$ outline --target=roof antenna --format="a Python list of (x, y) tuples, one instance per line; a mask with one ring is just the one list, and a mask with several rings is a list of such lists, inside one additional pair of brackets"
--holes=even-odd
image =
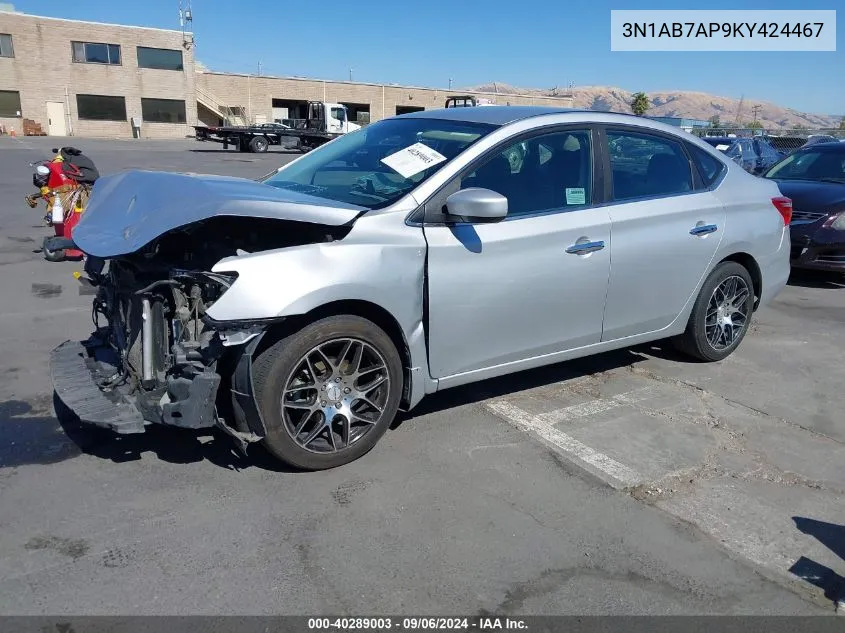
[(179, 21), (182, 32), (183, 40), (183, 47), (189, 50), (194, 46), (194, 39), (192, 29), (192, 19), (191, 0), (186, 0), (184, 8), (183, 7), (183, 1), (179, 0)]

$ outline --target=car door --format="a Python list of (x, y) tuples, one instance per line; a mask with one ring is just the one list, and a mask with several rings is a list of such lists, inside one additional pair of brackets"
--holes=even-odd
[[(439, 378), (471, 372), (599, 342), (610, 267), (610, 223), (608, 209), (593, 206), (595, 136), (588, 126), (534, 133), (494, 147), (443, 189), (426, 206), (428, 336), (431, 376)], [(498, 223), (444, 224), (442, 212), (448, 194), (473, 186), (493, 190), (508, 198), (508, 216)]]
[(612, 224), (611, 260), (612, 264), (604, 319), (603, 342), (663, 329), (673, 322), (693, 295), (699, 282), (708, 269), (723, 235), (726, 213), (717, 196), (700, 182), (681, 141), (672, 136), (639, 128), (610, 128), (606, 129), (606, 144), (622, 148), (615, 153), (609, 151), (607, 167), (610, 176), (607, 188), (608, 208)]

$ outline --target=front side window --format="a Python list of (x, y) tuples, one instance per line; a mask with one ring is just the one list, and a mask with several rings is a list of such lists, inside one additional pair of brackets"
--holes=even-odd
[(573, 210), (590, 205), (592, 201), (592, 139), (590, 130), (567, 130), (530, 138), (513, 144), (503, 150), (497, 150), (495, 154), (470, 173), (461, 178), (460, 188), (485, 188), (496, 192), (508, 198), (508, 217), (526, 215), (555, 210)]
[(74, 63), (94, 63), (112, 65), (120, 65), (121, 61), (120, 46), (113, 44), (75, 41), (71, 43), (72, 51), (72, 58)]
[(491, 125), (445, 120), (416, 118), (404, 119), (385, 119), (340, 137), (328, 144), (311, 152), (263, 180), (268, 185), (338, 202), (374, 209), (385, 207), (397, 201), (430, 177), (465, 149), (496, 128)]
[(0, 57), (7, 57), (14, 58), (14, 52), (12, 36), (9, 34), (4, 34), (0, 33)]
[(607, 135), (610, 152), (610, 161), (613, 199), (617, 201), (647, 197), (665, 196), (689, 192), (693, 189), (690, 165), (680, 142), (646, 133), (608, 130)]
[(137, 47), (137, 59), (139, 68), (157, 69), (166, 70), (183, 70), (183, 64), (182, 51), (178, 50), (142, 47)]
[(186, 112), (185, 101), (180, 100), (141, 98), (142, 112), (142, 119), (147, 122), (170, 123), (186, 123)]
[(124, 97), (118, 96), (95, 95), (87, 94), (77, 94), (78, 119), (97, 120), (126, 121), (127, 117)]
[(342, 121), (346, 120), (344, 108), (337, 107), (333, 107), (331, 110), (331, 115), (334, 119)]
[(0, 90), (0, 117), (7, 117), (12, 118), (21, 116), (21, 111), (20, 92), (14, 91)]

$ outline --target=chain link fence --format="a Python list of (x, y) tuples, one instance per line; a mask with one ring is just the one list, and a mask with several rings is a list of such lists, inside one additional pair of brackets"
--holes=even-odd
[(699, 137), (734, 138), (762, 138), (778, 152), (784, 156), (808, 144), (823, 142), (845, 141), (845, 129), (840, 128), (795, 130), (761, 128), (703, 127), (701, 128), (692, 128), (691, 133)]

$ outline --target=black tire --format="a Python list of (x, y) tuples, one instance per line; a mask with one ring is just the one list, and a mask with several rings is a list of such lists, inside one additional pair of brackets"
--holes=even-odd
[(42, 250), (44, 257), (47, 261), (54, 262), (59, 262), (64, 261), (65, 257), (65, 253), (64, 249), (52, 250), (48, 248), (46, 243), (47, 237), (42, 245)]
[(258, 153), (262, 153), (267, 151), (269, 144), (268, 140), (264, 137), (260, 136), (256, 136), (250, 141), (249, 146), (251, 152)]
[[(321, 319), (279, 340), (265, 349), (254, 361), (253, 372), (256, 398), (268, 432), (262, 443), (273, 456), (295, 467), (306, 470), (319, 470), (337, 467), (354, 461), (370, 451), (390, 426), (397, 412), (401, 398), (403, 375), (401, 358), (389, 336), (371, 321), (357, 316), (343, 315)], [(374, 348), (383, 358), (389, 380), (387, 397), (378, 420), (357, 440), (349, 446), (340, 448), (334, 452), (317, 452), (304, 448), (294, 440), (284, 421), (281, 402), (288, 380), (306, 354), (316, 346), (347, 337), (362, 341)]]
[[(728, 261), (720, 264), (714, 269), (705, 281), (696, 300), (684, 333), (671, 341), (677, 349), (701, 361), (710, 362), (720, 361), (735, 351), (748, 331), (751, 323), (755, 298), (753, 281), (747, 269), (739, 263)], [(709, 304), (714, 292), (723, 282), (732, 277), (738, 277), (744, 281), (749, 293), (742, 304), (747, 316), (741, 329), (735, 334), (731, 343), (722, 348), (717, 348), (708, 340), (705, 323)]]

